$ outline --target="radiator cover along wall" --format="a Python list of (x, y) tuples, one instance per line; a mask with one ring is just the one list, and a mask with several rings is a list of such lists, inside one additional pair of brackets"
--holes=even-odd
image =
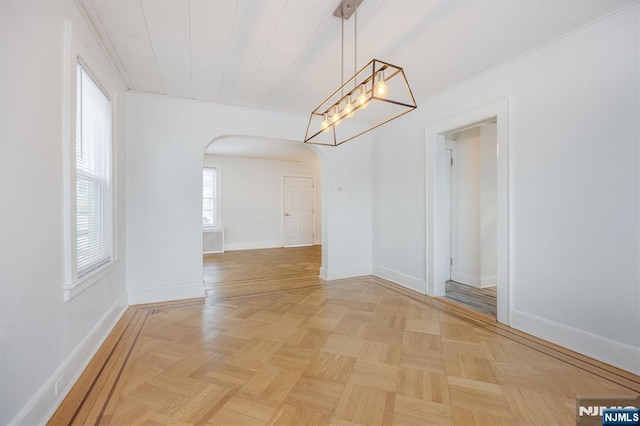
[(222, 253), (224, 252), (224, 230), (220, 228), (213, 229), (205, 229), (203, 232), (203, 254)]

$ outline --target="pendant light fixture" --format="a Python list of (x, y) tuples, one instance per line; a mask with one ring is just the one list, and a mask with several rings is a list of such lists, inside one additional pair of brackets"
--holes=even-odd
[[(344, 21), (354, 15), (354, 69), (357, 64), (357, 8), (363, 0), (342, 0), (333, 15), (342, 20), (341, 33), (342, 63), (342, 85), (311, 113), (304, 141), (305, 143), (321, 145), (336, 146), (355, 138), (417, 108), (414, 97), (402, 68), (376, 59), (372, 60), (358, 71), (348, 80), (344, 82)], [(343, 121), (350, 124), (340, 126)]]

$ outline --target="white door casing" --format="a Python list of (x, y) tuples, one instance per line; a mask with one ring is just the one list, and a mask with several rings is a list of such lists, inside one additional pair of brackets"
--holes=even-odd
[[(452, 250), (453, 240), (451, 236), (452, 234), (452, 216), (453, 210), (452, 206), (453, 194), (453, 149), (450, 143), (447, 139), (444, 160), (445, 173), (444, 174), (444, 213), (443, 218), (445, 231), (450, 237), (443, 240), (443, 251), (449, 254), (449, 259), (452, 259)], [(452, 263), (450, 262), (449, 268), (445, 269), (445, 273), (444, 277), (446, 281), (451, 280), (451, 270)]]
[(284, 176), (284, 247), (312, 245), (315, 232), (315, 183), (313, 177), (288, 176)]
[(437, 123), (428, 125), (426, 129), (426, 202), (427, 206), (426, 217), (426, 294), (434, 297), (445, 296), (445, 274), (449, 267), (449, 255), (443, 242), (450, 238), (443, 222), (446, 214), (444, 198), (444, 178), (445, 134), (476, 126), (491, 119), (497, 121), (497, 273), (497, 321), (507, 325), (510, 325), (513, 306), (509, 267), (511, 255), (510, 246), (509, 169), (509, 98), (504, 98)]

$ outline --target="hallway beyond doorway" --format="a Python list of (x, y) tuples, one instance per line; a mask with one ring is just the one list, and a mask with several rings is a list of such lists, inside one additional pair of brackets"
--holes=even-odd
[(481, 313), (489, 315), (493, 318), (496, 318), (496, 310), (497, 302), (496, 287), (479, 288), (463, 284), (450, 280), (446, 282), (446, 294), (444, 298), (466, 306)]

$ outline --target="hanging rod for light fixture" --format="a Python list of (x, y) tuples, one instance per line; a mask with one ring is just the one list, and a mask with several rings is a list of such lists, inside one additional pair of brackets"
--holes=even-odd
[[(357, 64), (357, 9), (364, 0), (343, 0), (334, 11), (334, 15), (342, 20), (341, 36), (342, 72), (341, 76), (342, 82), (341, 86), (311, 113), (304, 141), (306, 143), (312, 144), (336, 146), (357, 137), (415, 109), (417, 106), (403, 69), (389, 63), (374, 59), (358, 71), (348, 80), (344, 82), (344, 22), (355, 13), (354, 26), (354, 69)], [(344, 126), (338, 126), (343, 122), (355, 116), (357, 119)]]

